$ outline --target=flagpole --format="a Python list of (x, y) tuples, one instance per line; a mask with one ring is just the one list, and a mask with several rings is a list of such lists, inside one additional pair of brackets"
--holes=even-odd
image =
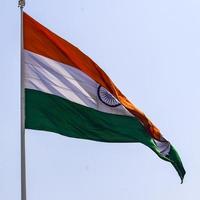
[(20, 108), (21, 128), (20, 126), (21, 132), (21, 200), (26, 200), (26, 170), (25, 151), (25, 110), (24, 85), (24, 72), (23, 53), (24, 44), (23, 33), (23, 9), (25, 5), (25, 0), (19, 0), (18, 2), (18, 6), (20, 9), (20, 24), (21, 22), (20, 29), (20, 41), (21, 39), (20, 46), (20, 97)]

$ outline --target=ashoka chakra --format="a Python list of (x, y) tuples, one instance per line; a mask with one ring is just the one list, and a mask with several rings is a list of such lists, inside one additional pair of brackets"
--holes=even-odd
[(103, 87), (101, 86), (99, 86), (97, 92), (99, 98), (101, 102), (108, 106), (112, 107), (116, 107), (120, 105), (121, 105), (117, 99), (109, 92)]

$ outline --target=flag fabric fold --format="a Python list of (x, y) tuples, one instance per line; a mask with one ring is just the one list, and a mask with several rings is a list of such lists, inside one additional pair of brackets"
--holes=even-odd
[(150, 148), (161, 158), (172, 163), (183, 181), (185, 173), (180, 157), (172, 145), (162, 135), (157, 127), (133, 104), (125, 97), (101, 68), (87, 56), (74, 46), (49, 30), (25, 13), (23, 13), (24, 27), (24, 53), (23, 53), (25, 72), (25, 127), (29, 129), (42, 130), (58, 133), (65, 136), (104, 142), (138, 142), (142, 143)]

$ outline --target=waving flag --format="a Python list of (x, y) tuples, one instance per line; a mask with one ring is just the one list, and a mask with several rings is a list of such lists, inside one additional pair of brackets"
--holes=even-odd
[(43, 26), (25, 13), (23, 14), (24, 24), (24, 49), (25, 83), (25, 127), (29, 129), (43, 130), (58, 133), (65, 136), (104, 142), (138, 142), (142, 143), (150, 148), (161, 158), (172, 163), (183, 181), (185, 172), (179, 156), (173, 147), (161, 134), (158, 128), (133, 104), (124, 96), (101, 68), (92, 60), (73, 45), (58, 36)]

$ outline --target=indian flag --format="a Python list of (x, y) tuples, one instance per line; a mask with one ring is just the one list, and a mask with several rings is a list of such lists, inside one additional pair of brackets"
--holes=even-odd
[(57, 133), (65, 136), (104, 142), (140, 142), (147, 146), (151, 149), (161, 158), (172, 163), (183, 181), (185, 173), (182, 163), (178, 154), (172, 145), (161, 134), (158, 128), (133, 104), (125, 97), (101, 68), (87, 56), (74, 46), (49, 30), (25, 13), (23, 13), (24, 27), (24, 43), (23, 62), (25, 70), (24, 84), (25, 86), (25, 127), (28, 129), (42, 130)]

